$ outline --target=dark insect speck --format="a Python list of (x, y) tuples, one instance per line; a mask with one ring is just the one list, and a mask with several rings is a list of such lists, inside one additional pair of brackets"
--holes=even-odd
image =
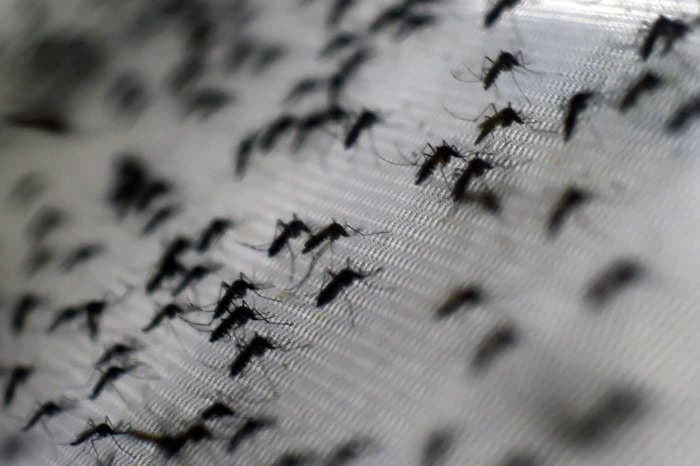
[(54, 259), (55, 255), (53, 250), (46, 246), (40, 245), (36, 245), (29, 253), (25, 261), (24, 270), (27, 276), (32, 276), (34, 275), (43, 269)]
[(371, 49), (366, 47), (361, 47), (343, 61), (342, 61), (334, 73), (329, 77), (328, 86), (328, 101), (334, 103), (338, 103), (342, 92), (350, 81), (362, 67), (366, 63), (372, 58), (373, 54)]
[(564, 141), (568, 142), (573, 134), (579, 117), (588, 107), (590, 102), (596, 94), (592, 91), (585, 90), (574, 94), (568, 101), (564, 117), (563, 129)]
[(448, 429), (438, 429), (431, 432), (423, 445), (420, 466), (440, 466), (445, 464), (449, 452), (455, 440), (455, 435), (453, 431)]
[(269, 351), (281, 348), (269, 339), (256, 333), (250, 341), (244, 344), (239, 346), (240, 350), (238, 354), (234, 359), (230, 366), (229, 374), (231, 378), (235, 378), (240, 375), (249, 363), (255, 358), (261, 357)]
[(330, 5), (329, 12), (326, 20), (326, 24), (328, 28), (333, 28), (339, 25), (345, 16), (348, 12), (355, 4), (357, 0), (331, 0)]
[[(502, 73), (507, 72), (511, 72), (518, 68), (524, 68), (524, 58), (521, 51), (513, 53), (502, 50), (495, 59), (486, 56), (482, 65), (481, 73), (477, 77), (482, 82), (484, 90), (491, 88)], [(461, 79), (453, 74), (460, 81)]]
[(309, 466), (317, 464), (318, 454), (312, 451), (308, 450), (306, 451), (291, 451), (283, 454), (272, 463), (273, 466)]
[(330, 105), (319, 109), (312, 110), (307, 114), (300, 117), (296, 126), (296, 137), (294, 143), (294, 149), (297, 150), (303, 146), (309, 134), (317, 130), (323, 129), (324, 126), (331, 123), (340, 123), (345, 121), (349, 115), (347, 111), (342, 107), (335, 104)]
[(261, 73), (265, 71), (276, 62), (283, 58), (287, 51), (281, 44), (269, 44), (271, 45), (262, 46), (258, 51), (257, 55), (254, 60), (253, 66), (254, 72)]
[(181, 92), (192, 85), (202, 77), (206, 70), (206, 61), (204, 57), (197, 53), (188, 53), (175, 67), (171, 72), (168, 81), (169, 88), (173, 93), (177, 94)]
[(626, 112), (636, 104), (640, 97), (644, 94), (651, 93), (664, 85), (664, 79), (659, 75), (651, 71), (648, 71), (643, 74), (627, 88), (620, 102), (618, 107), (621, 112)]
[(437, 23), (438, 19), (436, 15), (429, 13), (412, 13), (405, 17), (400, 21), (399, 26), (394, 35), (396, 40), (400, 40), (420, 30), (432, 26)]
[(89, 428), (79, 433), (75, 439), (68, 445), (73, 446), (77, 446), (96, 438), (104, 438), (119, 435), (124, 435), (127, 431), (122, 430), (118, 427), (113, 427), (109, 424), (109, 420), (107, 418), (104, 423), (96, 424), (91, 421), (88, 422), (90, 426)]
[(86, 243), (76, 247), (67, 254), (61, 265), (65, 272), (70, 272), (76, 267), (92, 259), (105, 251), (105, 247), (100, 243)]
[(172, 296), (176, 296), (189, 287), (193, 286), (207, 277), (220, 269), (220, 265), (216, 264), (196, 264), (185, 271), (179, 284), (172, 289), (171, 294)]
[(57, 31), (40, 36), (30, 47), (28, 51), (28, 72), (35, 76), (40, 76), (44, 79), (52, 82), (60, 90), (72, 89), (84, 82), (93, 79), (101, 71), (106, 63), (106, 51), (99, 39), (86, 33), (71, 31)]
[(254, 418), (249, 418), (244, 422), (229, 440), (227, 449), (229, 454), (233, 454), (238, 448), (243, 441), (256, 435), (258, 432), (275, 427), (277, 423), (276, 419), (268, 417), (252, 417)]
[(286, 246), (288, 246), (291, 239), (296, 239), (304, 233), (310, 234), (311, 232), (310, 228), (300, 219), (294, 213), (292, 220), (288, 222), (277, 219), (276, 230), (280, 232), (274, 238), (267, 251), (268, 257), (274, 257)]
[(258, 46), (258, 45), (254, 39), (248, 37), (242, 36), (237, 38), (228, 53), (226, 60), (226, 65), (227, 71), (232, 72), (236, 71), (252, 58)]
[(142, 332), (146, 333), (150, 332), (156, 328), (166, 319), (172, 320), (179, 316), (183, 315), (186, 311), (179, 305), (175, 303), (169, 303), (158, 310), (153, 317), (146, 326), (142, 328)]
[(480, 144), (485, 138), (498, 128), (505, 128), (510, 127), (513, 123), (520, 124), (524, 124), (524, 121), (522, 117), (517, 111), (513, 109), (509, 102), (508, 106), (499, 110), (493, 105), (491, 106), (494, 113), (486, 117), (478, 124), (479, 134), (473, 143), (476, 145)]
[(169, 459), (179, 453), (188, 442), (194, 443), (198, 443), (203, 440), (212, 438), (212, 434), (207, 427), (201, 424), (195, 424), (184, 431), (173, 434), (160, 435), (136, 430), (130, 430), (127, 432), (130, 437), (151, 443), (158, 447)]
[(581, 415), (561, 418), (556, 431), (564, 441), (578, 447), (590, 447), (606, 440), (625, 425), (641, 416), (643, 409), (643, 399), (640, 394), (628, 389), (620, 387), (615, 387), (604, 394), (591, 408)]
[(94, 365), (97, 369), (117, 359), (125, 358), (142, 348), (135, 342), (119, 342), (112, 345), (105, 350), (95, 363)]
[(109, 303), (103, 300), (93, 300), (87, 302), (84, 306), (84, 311), (86, 315), (86, 321), (89, 337), (95, 341), (98, 336), (100, 328), (100, 322), (103, 314)]
[(265, 152), (269, 152), (275, 145), (278, 139), (288, 132), (294, 129), (299, 119), (294, 115), (287, 113), (283, 113), (268, 124), (262, 133), (258, 141), (260, 149)]
[(346, 267), (338, 272), (327, 271), (331, 278), (320, 290), (316, 300), (316, 306), (320, 308), (325, 306), (330, 303), (344, 290), (348, 288), (357, 281), (361, 281), (381, 271), (381, 267), (368, 272), (352, 269), (348, 260)]
[(149, 95), (147, 89), (147, 85), (144, 78), (136, 73), (132, 72), (123, 72), (115, 77), (108, 90), (107, 97), (113, 103), (117, 110), (127, 115), (134, 116), (140, 115), (147, 108), (149, 101)]
[(367, 454), (372, 447), (375, 447), (375, 443), (370, 437), (358, 436), (345, 441), (344, 441), (336, 445), (329, 453), (326, 459), (323, 463), (326, 466), (344, 466), (356, 460), (363, 455)]
[(443, 140), (441, 144), (436, 147), (429, 143), (426, 143), (427, 151), (424, 150), (422, 154), (424, 159), (417, 172), (415, 178), (415, 184), (420, 185), (433, 174), (438, 167), (444, 167), (454, 158), (462, 159), (464, 157), (455, 146), (447, 144), (447, 142)]
[(609, 264), (592, 279), (584, 294), (584, 301), (589, 307), (599, 309), (605, 305), (622, 291), (630, 286), (639, 282), (645, 275), (645, 268), (638, 260), (631, 258), (620, 258)]
[(661, 53), (662, 56), (668, 54), (675, 43), (685, 37), (691, 30), (690, 25), (681, 20), (673, 19), (667, 17), (663, 15), (659, 15), (648, 30), (640, 47), (639, 54), (642, 59), (646, 61), (653, 51), (655, 46), (660, 40), (664, 41), (663, 47)]
[(72, 131), (73, 129), (66, 116), (59, 112), (55, 111), (26, 111), (7, 114), (3, 118), (6, 125), (19, 128), (44, 132), (57, 135), (63, 135)]
[(118, 155), (114, 164), (114, 175), (112, 184), (108, 193), (107, 199), (120, 218), (127, 214), (129, 210), (133, 208), (137, 202), (142, 202), (142, 195), (150, 181), (150, 177), (147, 166), (139, 154), (131, 152), (123, 152)]
[(364, 109), (355, 122), (350, 128), (347, 133), (344, 142), (345, 150), (355, 145), (362, 132), (366, 131), (382, 121), (378, 114), (370, 110)]
[(482, 304), (486, 298), (486, 295), (483, 289), (479, 285), (471, 284), (464, 287), (459, 288), (453, 291), (443, 303), (438, 308), (435, 312), (434, 316), (436, 320), (444, 319), (453, 315), (460, 307), (465, 306), (473, 307)]
[(242, 178), (247, 170), (251, 156), (252, 156), (258, 136), (257, 130), (247, 134), (239, 143), (235, 152), (234, 173), (237, 177)]
[(567, 218), (572, 215), (574, 211), (578, 210), (586, 204), (591, 201), (592, 197), (591, 193), (581, 188), (572, 186), (565, 189), (551, 211), (547, 221), (547, 232), (550, 238), (554, 237), (558, 234)]
[(324, 243), (331, 244), (343, 237), (350, 237), (350, 233), (347, 231), (346, 227), (334, 220), (331, 223), (310, 235), (305, 242), (302, 250), (302, 254), (307, 254), (316, 249)]
[(328, 58), (356, 43), (359, 39), (359, 36), (353, 33), (347, 32), (341, 32), (331, 38), (322, 49), (319, 55), (324, 58)]
[(102, 39), (95, 34), (74, 29), (64, 28), (44, 33), (33, 31), (34, 38), (23, 55), (24, 61), (19, 66), (25, 96), (31, 99), (32, 103), (30, 107), (22, 110), (23, 116), (15, 121), (27, 127), (56, 134), (65, 134), (73, 129), (63, 110), (70, 106), (74, 97), (102, 74), (108, 61), (108, 50)]
[(215, 402), (202, 411), (200, 418), (205, 421), (215, 419), (226, 417), (235, 417), (239, 414), (237, 412), (225, 404), (221, 402)]
[(202, 119), (206, 119), (226, 106), (230, 104), (233, 100), (233, 95), (227, 91), (222, 89), (210, 87), (206, 87), (192, 90), (185, 100), (185, 111), (186, 115), (195, 115)]
[(543, 464), (538, 460), (538, 456), (532, 452), (524, 449), (519, 449), (509, 452), (498, 464), (498, 466), (537, 466)]
[(475, 191), (470, 191), (463, 194), (460, 200), (463, 203), (470, 203), (475, 204), (485, 210), (495, 215), (499, 214), (502, 209), (502, 202), (500, 196), (492, 190), (486, 189), (487, 190)]
[(212, 219), (200, 235), (195, 247), (199, 253), (203, 253), (209, 250), (213, 245), (217, 241), (230, 229), (234, 226), (234, 222), (226, 218), (218, 217), (213, 219)]
[(494, 25), (505, 11), (513, 9), (522, 0), (498, 0), (492, 4), (490, 8), (487, 12), (484, 18), (484, 27), (488, 28)]
[(68, 220), (68, 215), (62, 210), (55, 207), (46, 207), (38, 211), (31, 220), (27, 227), (27, 234), (32, 241), (37, 242), (43, 241), (46, 237), (57, 229), (66, 224)]
[(691, 121), (692, 119), (696, 119), (700, 114), (700, 95), (685, 100), (676, 110), (667, 121), (665, 127), (666, 131), (670, 133), (677, 133), (685, 129)]
[(27, 292), (20, 295), (15, 302), (13, 309), (11, 327), (13, 333), (17, 335), (23, 331), (27, 320), (30, 314), (38, 307), (44, 303), (44, 298), (31, 292)]
[(399, 22), (403, 18), (410, 14), (412, 7), (412, 2), (409, 0), (390, 5), (382, 10), (380, 12), (369, 24), (368, 31), (373, 34), (378, 33)]
[(146, 181), (141, 192), (136, 200), (135, 199), (134, 207), (137, 211), (142, 212), (146, 210), (155, 203), (159, 199), (166, 196), (172, 192), (174, 188), (170, 181), (160, 178), (152, 178)]
[(18, 177), (13, 186), (8, 196), (11, 201), (17, 204), (27, 205), (37, 199), (47, 188), (47, 182), (43, 175), (37, 172), (29, 172)]
[(144, 236), (151, 234), (163, 224), (170, 220), (180, 212), (181, 208), (177, 205), (171, 204), (162, 207), (155, 211), (151, 217), (143, 227), (140, 233)]
[(466, 167), (459, 174), (453, 186), (452, 193), (453, 202), (462, 202), (467, 194), (470, 187), (473, 181), (484, 176), (489, 171), (493, 169), (493, 164), (477, 156), (476, 156), (469, 160)]
[(87, 398), (91, 400), (96, 400), (108, 384), (112, 384), (125, 375), (135, 370), (137, 366), (136, 363), (128, 366), (110, 366), (103, 372)]
[(3, 402), (4, 406), (9, 406), (14, 400), (17, 390), (21, 385), (25, 384), (32, 375), (35, 369), (31, 366), (18, 365), (13, 367), (11, 371), (5, 387)]
[(83, 314), (84, 310), (83, 306), (79, 305), (71, 305), (62, 308), (57, 311), (54, 318), (51, 323), (47, 329), (47, 333), (51, 334), (60, 327), (75, 320)]
[(484, 370), (493, 363), (493, 359), (501, 354), (517, 345), (521, 338), (516, 328), (511, 324), (503, 324), (497, 326), (486, 335), (477, 346), (476, 350), (470, 364), (471, 369), (476, 372), (480, 372)]
[(53, 401), (49, 401), (42, 404), (31, 416), (21, 430), (25, 432), (31, 429), (38, 422), (44, 418), (48, 418), (53, 417), (59, 414), (64, 411), (65, 407)]
[(174, 277), (178, 274), (183, 272), (187, 269), (180, 263), (180, 256), (192, 247), (192, 242), (189, 238), (182, 236), (176, 236), (170, 243), (164, 251), (157, 265), (156, 271), (148, 280), (146, 284), (146, 292), (149, 294), (159, 288), (164, 279), (170, 279)]

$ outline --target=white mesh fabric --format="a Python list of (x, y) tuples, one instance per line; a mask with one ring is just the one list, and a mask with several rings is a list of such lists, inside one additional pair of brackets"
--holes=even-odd
[[(383, 35), (372, 41), (375, 55), (350, 83), (343, 97), (349, 107), (378, 109), (385, 119), (352, 150), (343, 150), (339, 127), (315, 133), (299, 153), (291, 153), (287, 137), (268, 155), (255, 154), (242, 181), (232, 177), (232, 150), (246, 134), (288, 109), (300, 112), (323, 105), (323, 94), (292, 107), (280, 102), (300, 77), (332, 70), (334, 61), (318, 61), (317, 52), (329, 36), (322, 26), (329, 2), (260, 2), (251, 33), (287, 46), (288, 55), (264, 73), (208, 71), (203, 81), (235, 91), (236, 101), (205, 121), (184, 118), (162, 83), (178, 57), (178, 34), (166, 28), (148, 42), (128, 42), (124, 30), (141, 6), (75, 2), (51, 6), (48, 21), (30, 33), (8, 19), (19, 13), (8, 7), (3, 64), (9, 71), (30, 35), (61, 26), (87, 25), (108, 39), (112, 58), (102, 79), (82, 92), (70, 113), (80, 130), (66, 138), (4, 128), (2, 135), (2, 183), (8, 191), (19, 176), (36, 169), (48, 178), (48, 192), (30, 209), (4, 204), (1, 234), (4, 311), (0, 358), (3, 364), (34, 363), (37, 371), (2, 415), (2, 436), (13, 439), (37, 403), (64, 395), (79, 400), (76, 408), (19, 437), (20, 453), (6, 464), (94, 464), (91, 446), (67, 447), (90, 419), (122, 421), (144, 431), (173, 432), (188, 427), (208, 403), (222, 399), (248, 415), (274, 415), (279, 426), (259, 434), (229, 455), (225, 445), (242, 421), (210, 423), (215, 439), (186, 447), (170, 461), (177, 464), (270, 464), (289, 450), (312, 450), (324, 457), (339, 443), (361, 434), (375, 443), (355, 464), (388, 465), (420, 464), (423, 446), (432, 431), (448, 428), (456, 437), (444, 464), (496, 465), (515, 449), (534, 452), (538, 464), (692, 465), (698, 463), (697, 327), (698, 225), (696, 173), (698, 124), (675, 136), (663, 131), (666, 120), (697, 91), (698, 34), (692, 32), (665, 57), (655, 55), (645, 64), (637, 58), (638, 30), (661, 13), (688, 19), (697, 9), (695, 2), (537, 1), (508, 11), (492, 29), (482, 29), (485, 2), (449, 1), (423, 8), (436, 14), (440, 22), (397, 43)], [(224, 266), (215, 276), (183, 294), (182, 302), (214, 303), (220, 281), (236, 278), (240, 272), (276, 287), (266, 292), (280, 303), (254, 297), (251, 301), (269, 316), (294, 326), (251, 323), (247, 335), (260, 331), (290, 348), (268, 353), (233, 381), (226, 369), (238, 351), (233, 341), (211, 344), (208, 335), (176, 320), (146, 335), (141, 332), (158, 307), (170, 301), (167, 289), (148, 297), (142, 289), (167, 240), (180, 233), (196, 235), (213, 216), (231, 216), (238, 224), (205, 258), (186, 255), (188, 265), (208, 258)], [(454, 117), (474, 118), (490, 102), (513, 105), (527, 117), (527, 124), (496, 132), (489, 146), (500, 165), (486, 176), (485, 183), (503, 195), (503, 211), (496, 217), (470, 205), (453, 209), (446, 182), (438, 173), (422, 186), (414, 186), (415, 167), (388, 164), (375, 155), (404, 164), (402, 156), (444, 140), (466, 150), (477, 135), (475, 124)], [(104, 200), (116, 154), (129, 148), (143, 154), (153, 171), (175, 181), (183, 211), (150, 238), (139, 237), (145, 215), (118, 222)], [(289, 219), (294, 212), (316, 228), (334, 219), (376, 234), (342, 239), (317, 264), (306, 284), (289, 292), (290, 257), (286, 252), (273, 259), (245, 245), (269, 243), (277, 219)], [(24, 229), (33, 212), (49, 204), (68, 211), (71, 221), (47, 240), (57, 251), (90, 239), (105, 242), (107, 253), (68, 275), (53, 264), (28, 280), (19, 271), (29, 248)], [(642, 414), (600, 442), (580, 448), (557, 437), (557, 414), (586, 410), (606, 388), (621, 385), (636, 390), (644, 399)], [(590, 312), (581, 300), (586, 286), (603, 267), (618, 257), (637, 257), (649, 273), (599, 313)], [(127, 66), (150, 76), (154, 101), (138, 120), (116, 118), (102, 101), (108, 78)], [(135, 357), (144, 364), (93, 401), (85, 400), (98, 375), (91, 365), (108, 344), (127, 335), (141, 339), (145, 349)], [(55, 309), (112, 292), (120, 295), (132, 283), (136, 290), (105, 313), (97, 343), (76, 326), (45, 334)], [(493, 92), (455, 79), (451, 71), (477, 70), (484, 56), (494, 56), (501, 50), (522, 50), (531, 68), (513, 77), (504, 73)], [(514, 322), (521, 331), (520, 343), (478, 376), (467, 369), (479, 341), (498, 323)], [(323, 269), (344, 267), (346, 258), (365, 270), (381, 267), (383, 271), (351, 288), (330, 306), (317, 310), (314, 299), (324, 281)], [(557, 239), (545, 237), (545, 219), (561, 191), (572, 182), (594, 192), (594, 200), (567, 223)], [(158, 464), (167, 458), (147, 443), (124, 437), (99, 440), (94, 446), (103, 462), (112, 455), (116, 464)], [(609, 103), (647, 66), (669, 77), (669, 84), (622, 116)], [(484, 286), (492, 300), (443, 322), (433, 320), (433, 312), (454, 287), (472, 281)], [(561, 126), (565, 97), (588, 86), (604, 95), (585, 114), (569, 144), (562, 141)], [(50, 303), (34, 314), (21, 337), (9, 332), (11, 300), (22, 290), (35, 290), (49, 296)], [(344, 21), (344, 29), (362, 29), (388, 2), (359, 2)], [(8, 70), (3, 101), (9, 106), (23, 87)], [(308, 259), (296, 257), (296, 279), (306, 271)], [(460, 163), (454, 161), (445, 171), (448, 176)]]

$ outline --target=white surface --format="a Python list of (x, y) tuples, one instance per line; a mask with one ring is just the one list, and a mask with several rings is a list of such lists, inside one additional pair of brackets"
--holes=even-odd
[[(72, 214), (72, 224), (53, 235), (52, 243), (65, 247), (89, 239), (104, 239), (110, 252), (68, 276), (51, 267), (28, 282), (18, 272), (26, 247), (21, 235), (30, 213), (4, 206), (0, 234), (2, 285), (6, 301), (21, 289), (40, 290), (52, 297), (52, 309), (123, 288), (122, 282), (143, 284), (165, 241), (176, 233), (196, 233), (213, 215), (229, 215), (243, 223), (218, 245), (211, 257), (225, 265), (219, 279), (230, 279), (241, 271), (282, 288), (288, 286), (289, 258), (271, 260), (239, 243), (264, 243), (270, 240), (275, 220), (297, 214), (318, 226), (334, 218), (370, 231), (389, 230), (389, 234), (339, 241), (333, 251), (336, 269), (348, 256), (365, 268), (383, 266), (381, 275), (347, 293), (356, 324), (353, 328), (343, 299), (319, 311), (313, 304), (327, 256), (306, 285), (279, 305), (258, 299), (255, 304), (295, 327), (251, 326), (286, 341), (310, 346), (266, 356), (239, 381), (229, 380), (226, 367), (237, 351), (232, 343), (209, 344), (205, 336), (178, 322), (143, 337), (139, 332), (168, 294), (145, 298), (140, 291), (104, 315), (99, 345), (75, 329), (48, 336), (42, 331), (52, 317), (48, 310), (35, 314), (30, 331), (18, 339), (0, 325), (0, 360), (37, 363), (40, 375), (30, 381), (0, 422), (5, 435), (17, 431), (36, 402), (65, 394), (83, 399), (95, 377), (89, 366), (107, 344), (127, 333), (145, 341), (143, 380), (127, 378), (117, 384), (124, 400), (110, 389), (94, 403), (82, 400), (76, 413), (47, 421), (50, 437), (37, 427), (26, 464), (91, 464), (91, 451), (62, 446), (83, 429), (87, 418), (121, 420), (143, 429), (171, 431), (187, 425), (207, 403), (222, 395), (241, 410), (275, 414), (282, 426), (242, 446), (235, 457), (225, 455), (225, 443), (236, 424), (216, 424), (221, 440), (186, 448), (174, 462), (186, 464), (268, 464), (289, 448), (311, 448), (323, 453), (356, 433), (375, 436), (379, 449), (356, 464), (389, 465), (418, 464), (421, 446), (431, 429), (455, 426), (459, 439), (448, 464), (495, 465), (511, 449), (525, 447), (540, 454), (544, 465), (691, 465), (700, 463), (699, 341), (698, 286), (697, 143), (700, 124), (673, 138), (663, 132), (664, 121), (683, 99), (700, 90), (696, 76), (682, 62), (697, 66), (698, 34), (694, 33), (668, 57), (651, 59), (647, 65), (672, 77), (674, 82), (623, 116), (602, 103), (587, 113), (570, 144), (563, 144), (559, 131), (564, 97), (588, 85), (614, 95), (643, 68), (633, 46), (640, 23), (662, 12), (676, 16), (698, 7), (694, 2), (604, 2), (531, 1), (487, 31), (482, 30), (483, 2), (455, 1), (435, 8), (442, 22), (399, 43), (379, 40), (376, 58), (356, 76), (346, 96), (353, 107), (379, 108), (388, 120), (373, 132), (377, 150), (399, 161), (397, 148), (405, 154), (442, 139), (468, 147), (476, 134), (474, 124), (454, 119), (443, 107), (471, 119), (489, 102), (511, 103), (536, 122), (498, 136), (498, 160), (531, 162), (488, 174), (487, 182), (505, 195), (504, 213), (497, 219), (469, 206), (452, 213), (444, 183), (437, 177), (421, 187), (413, 186), (413, 168), (389, 165), (374, 156), (368, 137), (361, 138), (360, 149), (345, 152), (339, 139), (317, 133), (301, 153), (289, 156), (287, 140), (267, 157), (255, 157), (244, 181), (231, 178), (232, 148), (245, 133), (278, 115), (282, 97), (298, 78), (329, 67), (313, 59), (323, 42), (324, 1), (299, 10), (294, 2), (266, 2), (254, 29), (260, 36), (288, 41), (292, 53), (260, 78), (244, 72), (225, 82), (239, 100), (206, 122), (182, 121), (172, 100), (162, 93), (137, 124), (122, 123), (103, 108), (100, 90), (87, 92), (76, 116), (82, 130), (68, 140), (4, 129), (0, 136), (2, 185), (8, 189), (17, 176), (37, 167), (50, 178), (50, 192), (38, 204), (62, 206)], [(103, 201), (114, 153), (126, 148), (142, 150), (156, 172), (177, 180), (185, 212), (148, 240), (139, 238), (139, 219), (117, 224)], [(549, 406), (561, 403), (576, 410), (613, 382), (638, 387), (649, 402), (646, 414), (606, 443), (578, 450), (553, 439)], [(589, 278), (614, 257), (638, 256), (652, 271), (642, 285), (626, 292), (599, 316), (585, 311), (580, 298)], [(535, 72), (516, 75), (530, 105), (506, 74), (498, 80), (499, 95), (456, 80), (450, 74), (466, 65), (477, 70), (484, 55), (495, 56), (501, 49), (522, 50)], [(468, 358), (480, 339), (494, 324), (508, 318), (524, 329), (524, 342), (480, 378), (466, 373)], [(114, 49), (122, 50), (112, 68), (126, 62), (160, 80), (176, 58), (175, 41), (162, 34), (147, 47), (122, 45), (117, 22), (109, 27)], [(545, 238), (543, 224), (561, 189), (574, 181), (599, 195), (553, 242)], [(433, 322), (431, 313), (454, 285), (478, 280), (494, 295), (493, 303), (445, 322)], [(140, 463), (163, 462), (159, 453), (132, 440), (119, 441)], [(380, 6), (365, 1), (345, 21), (350, 27), (367, 23)], [(198, 286), (199, 302), (208, 303), (216, 296), (218, 279)], [(103, 457), (116, 447), (107, 439), (96, 444)], [(117, 450), (118, 465), (134, 461)], [(73, 14), (55, 21), (81, 24)], [(219, 84), (223, 76), (211, 75), (206, 81)]]

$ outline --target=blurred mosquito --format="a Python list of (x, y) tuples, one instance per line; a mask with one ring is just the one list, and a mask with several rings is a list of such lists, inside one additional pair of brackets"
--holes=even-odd
[[(99, 455), (95, 446), (96, 442), (101, 439), (110, 438), (119, 449), (133, 460), (136, 459), (121, 446), (115, 437), (128, 434), (130, 427), (128, 424), (120, 423), (113, 425), (108, 417), (105, 417), (104, 422), (97, 424), (92, 420), (88, 420), (88, 429), (79, 433), (73, 441), (68, 444), (70, 446), (80, 446), (88, 442), (96, 457), (99, 458)], [(81, 451), (71, 462), (71, 464), (77, 464), (76, 461), (85, 451)]]
[(311, 230), (307, 224), (294, 213), (290, 221), (285, 221), (278, 219), (275, 226), (275, 233), (271, 242), (267, 245), (262, 246), (246, 245), (246, 246), (256, 250), (266, 250), (268, 257), (276, 257), (285, 247), (291, 256), (291, 276), (294, 277), (295, 265), (295, 255), (290, 244), (291, 240), (300, 238), (303, 234), (311, 235)]
[(389, 233), (386, 231), (380, 231), (368, 233), (361, 230), (346, 223), (342, 224), (333, 219), (332, 222), (309, 235), (304, 244), (302, 250), (303, 255), (314, 253), (306, 273), (293, 289), (295, 289), (302, 285), (309, 277), (315, 265), (324, 253), (329, 249), (333, 252), (333, 244), (341, 238), (349, 238), (358, 235), (363, 237)]
[(488, 56), (484, 57), (480, 73), (477, 75), (467, 67), (468, 72), (475, 77), (477, 81), (469, 81), (459, 77), (456, 73), (452, 73), (453, 77), (459, 81), (468, 83), (473, 82), (481, 82), (485, 91), (493, 87), (497, 87), (496, 82), (502, 73), (510, 72), (514, 83), (529, 104), (530, 101), (520, 85), (516, 77), (516, 73), (522, 70), (530, 72), (535, 72), (528, 68), (522, 51), (518, 51), (514, 53), (501, 50), (498, 56), (494, 60)]

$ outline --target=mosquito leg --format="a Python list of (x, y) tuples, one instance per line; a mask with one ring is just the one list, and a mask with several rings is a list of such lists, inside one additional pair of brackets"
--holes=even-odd
[(290, 282), (292, 282), (294, 278), (295, 274), (295, 261), (296, 257), (289, 243), (287, 243), (286, 246), (290, 256)]
[(527, 96), (523, 91), (515, 75), (515, 73), (512, 73), (512, 77), (513, 81), (529, 105), (532, 105), (532, 103)]
[(126, 451), (116, 439), (113, 435), (111, 438), (112, 440), (119, 449), (120, 450), (125, 454), (130, 457), (130, 458), (135, 459), (134, 455), (133, 455)]

